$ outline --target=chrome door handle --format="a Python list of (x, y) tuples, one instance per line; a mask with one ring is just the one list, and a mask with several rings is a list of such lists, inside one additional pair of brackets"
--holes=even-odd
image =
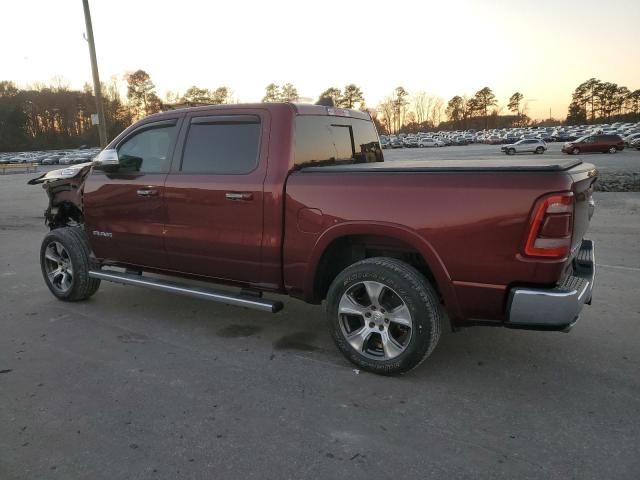
[(136, 192), (138, 196), (148, 197), (149, 196), (156, 196), (158, 195), (158, 191), (153, 189), (140, 189)]
[(253, 193), (249, 192), (228, 192), (226, 193), (225, 194), (225, 198), (229, 200), (243, 200), (247, 201), (253, 199)]

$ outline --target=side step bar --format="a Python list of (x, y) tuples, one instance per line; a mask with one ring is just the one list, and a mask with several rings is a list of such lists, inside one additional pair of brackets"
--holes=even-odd
[(281, 310), (283, 307), (282, 301), (274, 301), (265, 299), (255, 296), (236, 294), (220, 290), (215, 290), (197, 286), (192, 286), (159, 279), (146, 277), (141, 275), (117, 272), (115, 271), (110, 272), (91, 270), (88, 275), (92, 278), (128, 285), (140, 286), (171, 293), (175, 293), (216, 302), (259, 310), (264, 312), (275, 313)]

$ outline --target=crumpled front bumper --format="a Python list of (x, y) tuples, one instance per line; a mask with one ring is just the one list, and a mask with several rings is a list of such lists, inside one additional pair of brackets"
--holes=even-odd
[(544, 289), (521, 287), (512, 288), (509, 294), (507, 309), (507, 319), (505, 326), (515, 328), (546, 330), (557, 330), (568, 331), (575, 323), (584, 305), (591, 303), (596, 271), (593, 241), (584, 239), (581, 245), (579, 251), (574, 260), (574, 273), (554, 288)]

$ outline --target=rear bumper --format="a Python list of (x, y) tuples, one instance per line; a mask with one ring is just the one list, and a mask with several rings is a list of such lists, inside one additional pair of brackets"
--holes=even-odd
[(518, 287), (511, 289), (509, 293), (507, 315), (506, 327), (545, 330), (557, 330), (568, 331), (575, 323), (584, 305), (591, 303), (595, 277), (594, 243), (590, 240), (583, 240), (578, 253), (574, 261), (574, 273), (565, 279), (563, 283), (553, 288), (545, 289)]

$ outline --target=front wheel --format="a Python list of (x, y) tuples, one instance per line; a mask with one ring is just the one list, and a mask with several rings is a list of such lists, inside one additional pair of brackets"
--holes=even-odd
[(580, 149), (579, 148), (575, 148), (572, 150), (572, 154), (576, 155), (580, 153)]
[(100, 280), (89, 277), (90, 259), (89, 245), (83, 231), (76, 227), (65, 227), (53, 230), (46, 235), (41, 245), (40, 256), (41, 269), (46, 284), (50, 291), (59, 299), (65, 301), (80, 301), (88, 298), (96, 292), (100, 284)]
[(544, 149), (543, 147), (537, 147), (535, 151), (536, 154), (543, 154), (545, 150)]
[(510, 148), (507, 150), (507, 154), (512, 155), (513, 155), (517, 152), (516, 151), (514, 148)]
[(357, 262), (344, 270), (335, 278), (329, 289), (326, 304), (326, 313), (330, 331), (337, 346), (346, 358), (363, 370), (383, 374), (397, 374), (406, 372), (417, 366), (429, 356), (437, 344), (441, 331), (442, 311), (437, 294), (424, 276), (413, 267), (399, 260), (383, 257), (376, 257)]
[(617, 148), (614, 146), (613, 146), (609, 148), (608, 152), (611, 154), (617, 153)]

